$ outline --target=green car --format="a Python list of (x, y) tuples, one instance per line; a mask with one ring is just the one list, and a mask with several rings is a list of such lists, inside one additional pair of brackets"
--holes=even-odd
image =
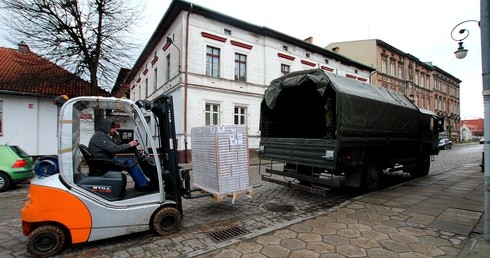
[(4, 145), (0, 145), (0, 192), (6, 191), (17, 183), (29, 180), (34, 176), (33, 170), (34, 166), (33, 162), (31, 157), (18, 146)]

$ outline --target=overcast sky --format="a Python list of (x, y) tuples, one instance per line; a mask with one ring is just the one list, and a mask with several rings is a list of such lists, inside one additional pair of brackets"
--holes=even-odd
[[(483, 118), (483, 111), (480, 30), (476, 22), (466, 23), (462, 26), (470, 31), (470, 35), (464, 42), (465, 48), (469, 50), (467, 58), (460, 60), (455, 58), (453, 53), (457, 48), (457, 42), (451, 39), (451, 30), (459, 23), (466, 20), (480, 20), (480, 0), (417, 0), (405, 1), (383, 0), (307, 0), (295, 1), (273, 0), (187, 0), (190, 2), (259, 26), (265, 26), (302, 40), (312, 35), (314, 44), (323, 47), (333, 42), (369, 39), (380, 39), (406, 53), (410, 53), (424, 62), (430, 62), (463, 81), (460, 85), (461, 119)], [(169, 6), (171, 0), (147, 0), (147, 9), (150, 13), (149, 17), (155, 17), (145, 22), (149, 37)]]
[[(302, 40), (312, 35), (314, 44), (323, 47), (333, 42), (369, 39), (380, 39), (406, 53), (410, 53), (424, 62), (430, 62), (461, 80), (460, 89), (461, 115), (462, 119), (483, 118), (483, 110), (480, 30), (476, 21), (463, 24), (461, 28), (467, 28), (471, 33), (464, 43), (465, 48), (469, 50), (466, 59), (455, 59), (453, 52), (457, 49), (457, 42), (451, 39), (451, 31), (455, 25), (466, 20), (480, 20), (480, 0), (417, 0), (405, 1), (383, 0), (307, 0), (295, 1), (273, 0), (189, 0), (187, 1), (259, 26), (264, 26)], [(139, 37), (143, 48), (166, 11), (172, 0), (142, 0), (146, 5), (146, 15), (139, 32)], [(4, 41), (0, 32), (0, 46), (14, 47)]]

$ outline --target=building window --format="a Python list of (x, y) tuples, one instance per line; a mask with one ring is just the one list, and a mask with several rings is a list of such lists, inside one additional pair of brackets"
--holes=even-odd
[(0, 100), (0, 135), (3, 135), (3, 101)]
[(325, 59), (325, 63), (328, 64), (329, 64), (329, 60), (327, 59)]
[(246, 55), (235, 53), (235, 80), (238, 81), (246, 81), (246, 57), (247, 59)]
[(229, 35), (233, 34), (232, 33), (230, 29), (224, 29), (224, 34)]
[(157, 89), (158, 83), (158, 70), (156, 67), (154, 70), (154, 79), (152, 92)]
[(290, 71), (290, 67), (289, 65), (281, 64), (281, 75), (285, 75), (289, 73)]
[(219, 123), (219, 105), (215, 104), (211, 104), (207, 103), (205, 107), (205, 125), (218, 125)]
[(283, 44), (283, 49), (284, 51), (288, 51), (288, 47), (284, 45)]
[(170, 65), (171, 67), (170, 59), (170, 55), (169, 53), (166, 57), (166, 82), (170, 81)]
[(425, 79), (423, 78), (425, 77), (424, 74), (421, 74), (420, 84), (421, 88), (424, 88), (425, 87), (424, 84)]
[(234, 109), (234, 124), (246, 124), (246, 114), (247, 108), (245, 107), (235, 106)]
[(395, 77), (395, 63), (393, 62), (391, 62), (390, 67), (390, 75), (393, 77)]
[(142, 88), (140, 98), (141, 99), (143, 100), (146, 99), (147, 95), (148, 85), (148, 78), (145, 78), (145, 84)]
[(382, 63), (381, 72), (384, 74), (388, 73), (387, 72), (387, 62), (386, 58), (384, 58), (382, 59)]
[(207, 45), (206, 56), (206, 75), (208, 76), (215, 77), (219, 77), (220, 56), (220, 49), (208, 46)]
[(310, 57), (310, 53), (306, 53), (306, 57), (309, 58)]
[(426, 79), (426, 83), (427, 89), (430, 89), (430, 77), (427, 77)]
[(398, 70), (398, 77), (399, 79), (403, 79), (403, 71), (402, 66), (399, 65)]

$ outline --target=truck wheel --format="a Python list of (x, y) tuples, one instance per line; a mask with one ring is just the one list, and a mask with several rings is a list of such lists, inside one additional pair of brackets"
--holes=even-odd
[(177, 209), (173, 207), (166, 207), (157, 211), (157, 212), (153, 218), (151, 225), (152, 230), (158, 235), (163, 236), (172, 234), (176, 232), (179, 227), (181, 223), (181, 215)]
[(368, 191), (368, 192), (372, 191), (376, 191), (380, 189), (381, 185), (382, 177), (382, 173), (383, 173), (378, 167), (378, 166), (370, 164), (372, 165), (366, 165), (362, 178), (362, 183), (364, 190)]
[(412, 178), (415, 178), (427, 176), (429, 172), (430, 168), (430, 155), (426, 155), (420, 155), (417, 160), (417, 164), (416, 169), (411, 171), (410, 174)]
[(2, 172), (0, 172), (0, 192), (3, 192), (9, 189), (12, 183), (11, 182), (10, 177)]
[[(300, 175), (309, 176), (310, 178), (313, 174), (312, 172), (313, 168), (311, 167), (299, 165), (297, 167), (297, 173)], [(299, 180), (299, 182), (301, 185), (310, 186), (312, 185), (312, 182), (309, 181)]]
[(37, 228), (30, 234), (27, 240), (26, 246), (28, 253), (35, 257), (46, 257), (54, 255), (61, 250), (65, 243), (66, 237), (64, 231), (60, 228), (56, 226), (52, 225), (45, 225)]

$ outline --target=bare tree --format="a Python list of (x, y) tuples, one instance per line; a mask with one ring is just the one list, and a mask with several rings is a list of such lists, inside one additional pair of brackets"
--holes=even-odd
[(137, 46), (131, 42), (136, 42), (132, 37), (134, 28), (142, 12), (140, 7), (129, 5), (133, 1), (119, 0), (0, 0), (0, 7), (4, 9), (2, 19), (9, 29), (11, 37), (10, 41), (17, 43), (24, 40), (41, 55), (70, 71), (90, 81), (92, 92), (100, 86), (108, 90), (115, 79), (120, 67), (128, 67), (131, 58), (130, 54)]

